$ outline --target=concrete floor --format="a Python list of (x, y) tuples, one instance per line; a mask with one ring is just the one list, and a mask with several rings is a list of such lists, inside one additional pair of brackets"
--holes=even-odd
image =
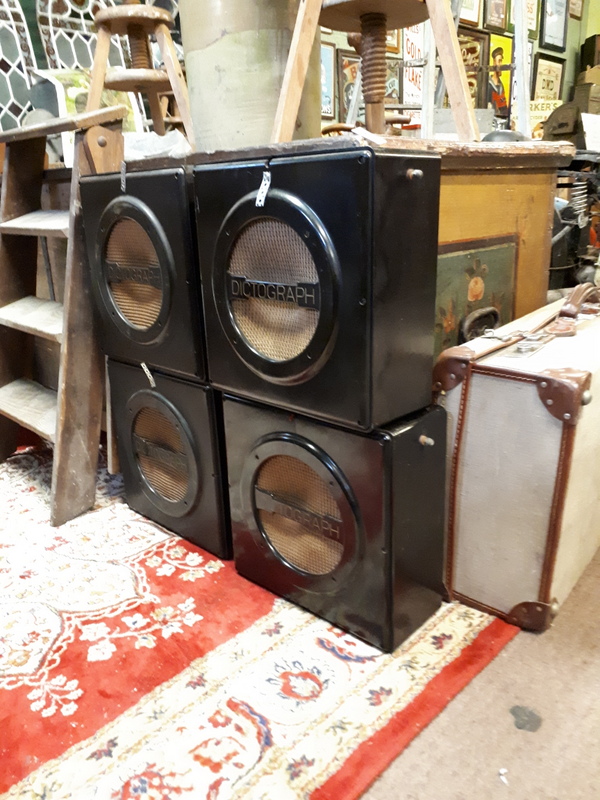
[(550, 630), (542, 634), (520, 633), (499, 655), (409, 746), (363, 796), (363, 800), (600, 800), (600, 552), (585, 573), (561, 610)]

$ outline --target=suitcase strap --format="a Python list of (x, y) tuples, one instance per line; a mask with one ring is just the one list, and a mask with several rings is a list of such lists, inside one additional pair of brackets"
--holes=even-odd
[(467, 344), (451, 347), (441, 353), (435, 365), (433, 373), (433, 390), (435, 394), (450, 391), (463, 381), (467, 374), (470, 365), (486, 357), (516, 344), (521, 344), (524, 354), (528, 354), (538, 349), (556, 336), (576, 336), (576, 321), (579, 314), (584, 313), (600, 314), (600, 289), (589, 282), (575, 287), (565, 299), (564, 303), (558, 312), (554, 308), (547, 316), (542, 318), (534, 327), (526, 331), (518, 330), (502, 335), (495, 330), (486, 331), (479, 341), (486, 339), (490, 340), (490, 345), (476, 351)]

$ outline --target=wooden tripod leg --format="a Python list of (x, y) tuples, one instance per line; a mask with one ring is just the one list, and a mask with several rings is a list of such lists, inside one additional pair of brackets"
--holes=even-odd
[(166, 134), (166, 129), (160, 99), (158, 92), (152, 90), (146, 89), (145, 93), (148, 99), (154, 132), (162, 136)]
[(195, 141), (190, 106), (188, 89), (169, 30), (165, 24), (158, 24), (155, 31), (156, 38), (172, 88), (189, 145), (195, 150)]
[(271, 138), (272, 143), (291, 141), (294, 132), (311, 52), (319, 22), (322, 0), (300, 0), (299, 8), (285, 71)]
[(426, 0), (432, 27), (442, 69), (446, 83), (449, 100), (460, 141), (480, 141), (480, 134), (462, 60), (450, 4), (450, 0)]
[(100, 109), (101, 96), (107, 69), (111, 39), (110, 31), (105, 26), (100, 26), (97, 37), (97, 41), (91, 75), (91, 81), (86, 108), (87, 111)]

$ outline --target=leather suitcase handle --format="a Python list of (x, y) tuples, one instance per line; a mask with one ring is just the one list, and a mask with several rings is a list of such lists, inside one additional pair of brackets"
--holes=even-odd
[(591, 283), (586, 283), (575, 286), (566, 298), (558, 317), (566, 317), (575, 319), (581, 311), (583, 304), (591, 300), (593, 302), (600, 302), (600, 289)]

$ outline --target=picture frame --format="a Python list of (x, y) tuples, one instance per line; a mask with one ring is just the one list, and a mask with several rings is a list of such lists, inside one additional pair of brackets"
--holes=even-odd
[(569, 16), (569, 0), (543, 0), (540, 27), (540, 37), (539, 41), (540, 47), (560, 52), (564, 52), (566, 48), (567, 27)]
[(512, 67), (514, 60), (514, 39), (506, 35), (491, 32), (489, 39), (489, 55), (486, 79), (487, 95), (486, 107), (493, 107), (495, 116), (506, 120), (510, 119), (510, 115), (512, 88)]
[[(528, 38), (537, 40), (539, 36), (540, 16), (540, 0), (525, 0), (527, 12), (528, 28)], [(515, 0), (510, 0), (509, 24), (506, 30), (510, 33), (514, 33), (515, 28), (514, 23), (514, 12)]]
[(335, 56), (336, 49), (334, 44), (321, 42), (321, 117), (324, 119), (334, 119), (336, 108), (336, 94), (335, 87), (336, 83)]
[(353, 87), (356, 82), (360, 60), (355, 51), (348, 51), (337, 49), (337, 56), (338, 89), (339, 117), (340, 122), (345, 122)]
[(569, 0), (569, 16), (574, 19), (581, 20), (583, 16), (583, 10), (584, 0)]
[(384, 98), (384, 102), (386, 106), (399, 106), (402, 102), (402, 81), (400, 63), (399, 59), (395, 58), (388, 58), (386, 61), (386, 90)]
[(534, 60), (533, 100), (561, 100), (564, 79), (565, 67), (566, 59), (557, 57), (544, 53), (536, 52)]
[(508, 14), (509, 10), (508, 5), (508, 0), (485, 0), (483, 27), (489, 30), (500, 32), (506, 32), (509, 19)]
[(489, 63), (489, 47), (490, 37), (488, 33), (459, 25), (457, 32), (461, 56), (465, 69), (470, 92), (475, 108), (487, 108), (487, 67)]
[(401, 54), (401, 41), (400, 30), (396, 29), (397, 30), (388, 30), (386, 37), (386, 50), (388, 53)]
[(461, 8), (459, 23), (463, 25), (471, 25), (478, 28), (480, 22), (483, 0), (463, 0)]

